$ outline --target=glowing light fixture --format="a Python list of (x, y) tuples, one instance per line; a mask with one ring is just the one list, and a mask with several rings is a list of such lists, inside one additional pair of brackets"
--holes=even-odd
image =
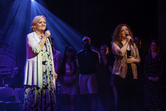
[[(83, 48), (82, 47), (81, 39), (83, 36), (78, 32), (55, 15), (51, 13), (48, 9), (44, 7), (35, 0), (14, 0), (13, 2), (9, 3), (4, 1), (3, 3), (5, 8), (4, 9), (2, 13), (0, 13), (0, 21), (2, 21), (3, 21), (3, 24), (0, 22), (0, 26), (2, 24), (2, 28), (0, 27), (0, 42), (2, 39), (2, 45), (6, 46), (5, 42), (6, 43), (9, 44), (15, 52), (18, 59), (17, 62), (23, 66), (24, 66), (24, 61), (26, 57), (26, 35), (31, 32), (30, 26), (33, 19), (36, 15), (43, 15), (46, 17), (47, 21), (47, 27), (51, 32), (51, 37), (53, 37), (55, 41), (54, 47), (61, 52), (62, 56), (63, 54), (66, 46), (71, 46), (77, 51), (78, 51)], [(19, 54), (22, 53), (22, 55)]]

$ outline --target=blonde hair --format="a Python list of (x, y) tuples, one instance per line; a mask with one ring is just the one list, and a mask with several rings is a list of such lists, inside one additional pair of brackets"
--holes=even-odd
[(43, 18), (46, 20), (46, 17), (42, 15), (37, 15), (39, 16), (35, 16), (31, 24), (31, 27), (30, 27), (32, 31), (36, 31), (36, 26), (35, 26), (38, 21)]

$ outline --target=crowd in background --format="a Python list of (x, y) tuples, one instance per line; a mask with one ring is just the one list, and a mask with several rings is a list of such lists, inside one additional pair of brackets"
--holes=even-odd
[[(78, 52), (75, 51), (73, 47), (67, 46), (64, 51), (64, 55), (61, 55), (61, 52), (57, 51), (54, 47), (54, 40), (52, 37), (52, 43), (51, 45), (47, 39), (51, 33), (49, 31), (43, 36), (44, 28), (40, 36), (42, 37), (37, 41), (45, 41), (38, 45), (28, 43), (33, 41), (35, 43), (30, 37), (35, 36), (37, 37), (34, 32), (42, 30), (33, 27), (33, 34), (28, 35), (27, 48), (28, 50), (32, 50), (28, 47), (38, 47), (33, 50), (37, 55), (41, 50), (42, 65), (40, 69), (43, 71), (42, 84), (39, 84), (35, 81), (28, 80), (31, 79), (28, 74), (32, 71), (32, 75), (36, 73), (29, 69), (32, 61), (29, 62), (27, 66), (26, 73), (24, 77), (19, 72), (21, 69), (18, 67), (14, 68), (12, 75), (5, 80), (6, 87), (18, 88), (25, 88), (25, 97), (23, 105), (23, 110), (29, 109), (29, 107), (37, 109), (43, 108), (48, 110), (69, 111), (133, 111), (132, 107), (134, 103), (139, 105), (144, 110), (157, 111), (161, 111), (166, 109), (166, 71), (165, 60), (164, 56), (160, 52), (160, 46), (157, 40), (152, 41), (148, 51), (143, 50), (141, 46), (141, 40), (138, 36), (134, 38), (129, 26), (125, 24), (119, 24), (115, 29), (112, 39), (110, 49), (107, 44), (102, 44), (99, 50), (95, 50), (91, 46), (91, 41), (90, 37), (84, 36), (82, 40), (83, 49)], [(37, 19), (32, 26), (39, 25), (38, 21), (42, 20), (41, 22), (45, 23), (45, 18), (42, 16)], [(36, 98), (40, 98), (36, 101), (33, 101), (34, 98), (31, 96), (35, 96), (38, 95)], [(58, 76), (58, 78), (54, 77), (54, 71)], [(52, 81), (56, 81), (56, 85), (57, 86), (53, 85)], [(49, 95), (49, 101), (44, 96)], [(55, 69), (53, 70), (47, 70), (52, 68), (53, 67)], [(42, 49), (38, 46), (45, 47)], [(23, 81), (25, 78), (24, 85), (23, 87)], [(33, 67), (37, 67), (34, 63)], [(37, 106), (32, 106), (33, 103)], [(50, 54), (52, 54), (52, 59), (50, 55)], [(56, 101), (52, 100), (56, 98)], [(36, 77), (32, 77), (33, 79)], [(44, 104), (44, 106), (40, 106)]]

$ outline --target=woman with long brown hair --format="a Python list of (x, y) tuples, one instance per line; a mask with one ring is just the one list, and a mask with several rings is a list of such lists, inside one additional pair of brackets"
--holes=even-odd
[(77, 94), (79, 94), (79, 85), (77, 80), (79, 73), (79, 69), (78, 64), (75, 58), (75, 56), (74, 49), (71, 47), (66, 47), (66, 49), (65, 49), (63, 58), (62, 63), (60, 76), (61, 82), (61, 92), (64, 103), (65, 109), (65, 111), (76, 111), (76, 106)]
[(133, 43), (130, 41), (133, 41), (133, 36), (129, 26), (125, 24), (121, 24), (117, 26), (113, 34), (112, 41), (112, 51), (115, 57), (115, 59), (112, 74), (114, 75), (113, 77), (114, 85), (116, 89), (117, 93), (116, 110), (119, 111), (130, 111), (131, 109), (131, 102), (134, 91), (136, 85), (137, 73), (137, 66), (136, 64), (140, 62), (140, 59), (138, 50), (137, 46)]

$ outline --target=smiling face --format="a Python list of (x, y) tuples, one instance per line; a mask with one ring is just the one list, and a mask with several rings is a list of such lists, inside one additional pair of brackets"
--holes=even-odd
[(129, 28), (128, 30), (127, 26), (122, 26), (121, 29), (121, 35), (122, 39), (126, 39), (126, 34), (129, 34)]
[(46, 20), (43, 18), (42, 18), (35, 24), (36, 28), (36, 31), (44, 31), (46, 28)]
[(103, 46), (100, 48), (100, 52), (102, 56), (106, 55), (110, 52), (109, 51), (107, 46)]
[(152, 52), (157, 51), (157, 43), (156, 42), (152, 42), (150, 47)]
[(40, 31), (44, 31), (46, 28), (46, 20), (45, 16), (41, 15), (37, 15), (39, 16), (35, 16), (31, 24), (31, 27), (32, 31), (37, 31), (35, 30)]

